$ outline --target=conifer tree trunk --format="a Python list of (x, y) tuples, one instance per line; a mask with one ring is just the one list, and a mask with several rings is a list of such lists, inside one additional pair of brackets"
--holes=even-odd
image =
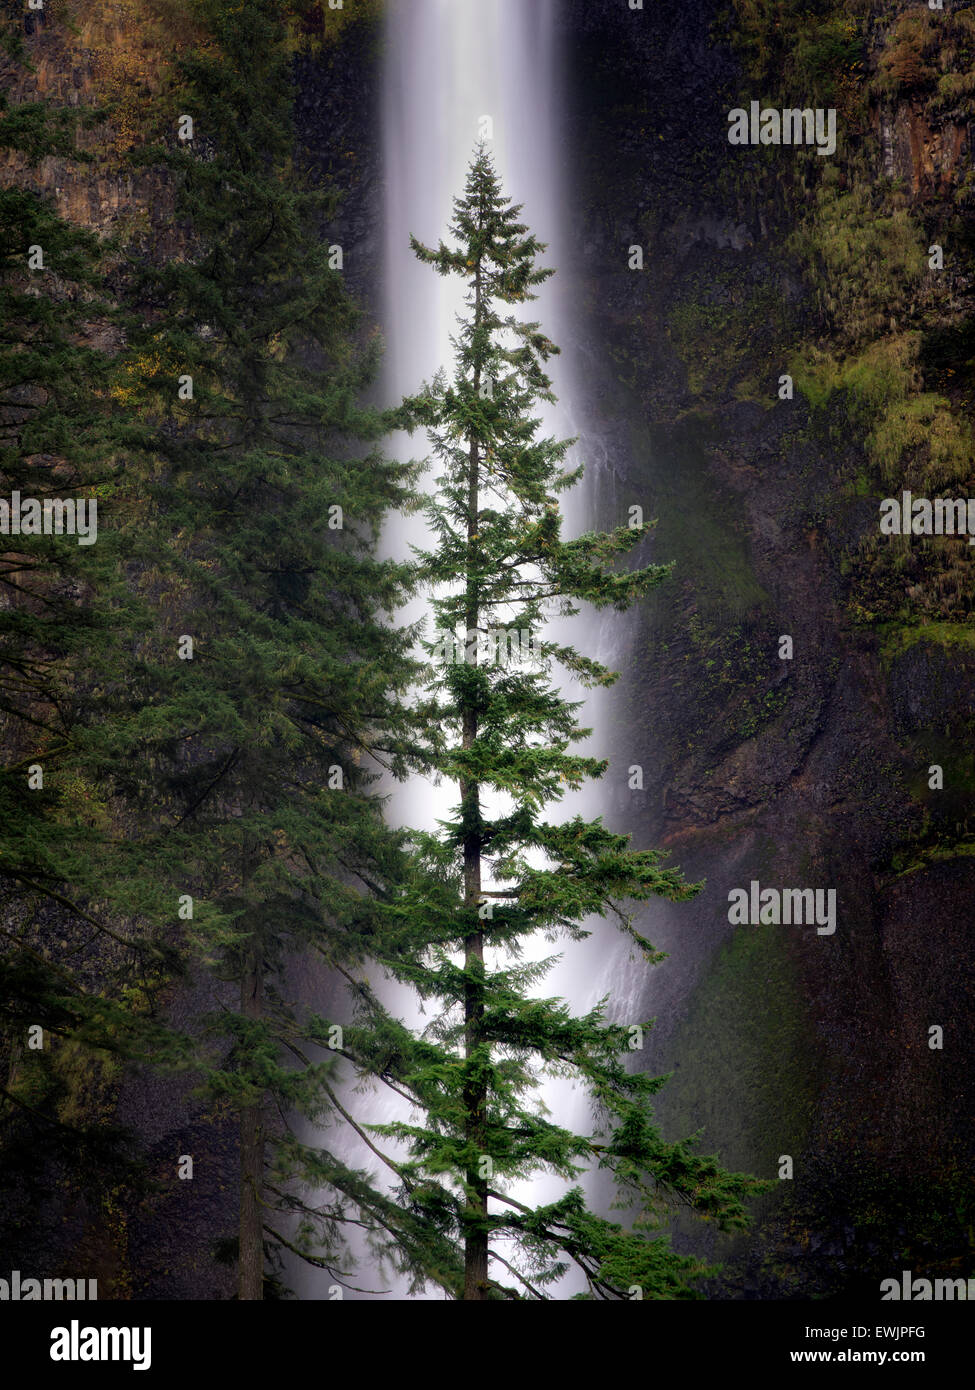
[[(258, 1101), (252, 1105), (242, 1107), (240, 1117), (240, 1194), (238, 1296), (240, 1300), (261, 1300), (263, 1296), (263, 1223), (261, 1200), (264, 1164), (264, 1140), (262, 1103)], [(241, 981), (241, 1012), (247, 1019), (260, 1020), (263, 1007), (263, 949), (260, 933), (255, 929), (248, 946)]]
[[(475, 570), (478, 535), (479, 488), (478, 483), (479, 457), (478, 441), (472, 437), (469, 448), (466, 613), (465, 655), (474, 643), (470, 661), (477, 663), (476, 645), (471, 637), (479, 628), (480, 608)], [(464, 844), (464, 907), (477, 912), (481, 899), (481, 853), (479, 783), (463, 781), (460, 786), (464, 823), (468, 827)], [(465, 1242), (465, 1301), (486, 1299), (488, 1282), (488, 1239), (486, 1231), (468, 1231)], [(481, 1156), (485, 1145), (486, 1081), (468, 1074), (464, 1090), (467, 1141)], [(479, 1044), (484, 1008), (481, 978), (468, 981), (465, 987), (465, 1050), (469, 1063)], [(468, 1204), (469, 1215), (486, 1218), (488, 1179), (480, 1175), (477, 1160), (466, 1175), (473, 1195)], [(478, 930), (465, 938), (465, 971), (479, 975), (483, 968), (483, 933)], [(463, 709), (462, 742), (466, 750), (476, 741), (478, 726), (476, 709)], [(475, 321), (479, 320), (482, 310), (480, 267), (475, 279)], [(480, 366), (474, 366), (473, 383), (475, 395), (481, 387)]]

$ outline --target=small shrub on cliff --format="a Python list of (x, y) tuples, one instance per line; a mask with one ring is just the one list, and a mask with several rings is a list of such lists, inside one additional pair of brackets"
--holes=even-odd
[(939, 46), (943, 35), (929, 13), (925, 10), (910, 12), (901, 16), (891, 32), (887, 45), (879, 60), (879, 70), (875, 85), (877, 92), (894, 96), (929, 89), (936, 83), (939, 73), (938, 62)]

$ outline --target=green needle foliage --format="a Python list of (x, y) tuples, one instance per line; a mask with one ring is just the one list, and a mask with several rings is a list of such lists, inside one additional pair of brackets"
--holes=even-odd
[[(106, 248), (93, 233), (62, 220), (53, 203), (28, 187), (11, 184), (0, 189), (0, 498), (18, 513), (15, 496), (60, 510), (63, 502), (97, 504), (97, 531), (85, 545), (71, 532), (5, 534), (0, 543), (0, 725), (4, 734), (0, 775), (0, 1055), (0, 1161), (10, 1220), (29, 1212), (33, 1188), (51, 1177), (38, 1155), (69, 1166), (74, 1180), (104, 1190), (131, 1173), (117, 1134), (98, 1113), (104, 1084), (120, 1057), (174, 1057), (175, 1043), (150, 1017), (164, 954), (150, 934), (129, 930), (104, 894), (117, 862), (110, 782), (105, 782), (101, 730), (116, 723), (116, 696), (130, 633), (147, 621), (146, 611), (124, 582), (131, 538), (117, 523), (133, 480), (124, 462), (140, 427), (112, 400), (114, 311), (105, 291)], [(21, 163), (24, 184), (44, 156), (86, 157), (73, 148), (77, 116), (39, 102), (12, 107), (0, 96), (0, 149)], [(91, 1101), (87, 1109), (73, 1103), (83, 1090)], [(122, 720), (113, 736), (124, 742)]]
[[(379, 455), (384, 418), (360, 404), (376, 360), (324, 237), (336, 199), (305, 188), (294, 163), (289, 15), (271, 0), (192, 0), (190, 46), (161, 105), (194, 116), (193, 141), (141, 147), (132, 158), (161, 172), (175, 203), (181, 252), (168, 260), (137, 247), (132, 258), (65, 222), (30, 189), (0, 190), (0, 481), (27, 496), (98, 496), (98, 543), (79, 547), (74, 537), (29, 537), (0, 561), (0, 701), (8, 760), (0, 770), (4, 914), (0, 977), (6, 1070), (4, 1173), (29, 1174), (33, 1151), (68, 1155), (81, 1130), (61, 1124), (66, 1101), (82, 1116), (92, 1171), (117, 1181), (95, 1157), (112, 1145), (109, 1096), (90, 1106), (92, 1060), (107, 1074), (112, 1054), (160, 1067), (196, 1066), (208, 1097), (240, 1119), (240, 1295), (251, 1300), (274, 1290), (278, 1251), (288, 1248), (344, 1277), (343, 1232), (351, 1218), (408, 1264), (413, 1235), (388, 1198), (337, 1156), (301, 1144), (290, 1127), (335, 1117), (336, 1037), (289, 985), (310, 951), (343, 976), (364, 959), (405, 861), (373, 792), (377, 763), (397, 772), (417, 755), (414, 714), (404, 710), (413, 638), (389, 622), (409, 579), (406, 567), (375, 560), (373, 544), (388, 508), (411, 506), (411, 469)], [(30, 160), (73, 152), (73, 127), (59, 112), (25, 104), (1, 113), (0, 139)], [(211, 976), (218, 1013), (190, 1023), (197, 1040), (176, 1038), (157, 1021), (176, 973), (188, 967)], [(44, 1026), (47, 1050), (27, 1050), (28, 1028)], [(300, 1192), (309, 1182), (329, 1189), (309, 1207)], [(27, 252), (40, 245), (46, 270), (31, 271)], [(27, 788), (32, 764), (43, 764), (44, 787)]]
[[(442, 275), (460, 275), (467, 289), (451, 381), (442, 374), (406, 408), (427, 429), (442, 472), (428, 510), (437, 546), (419, 557), (421, 578), (431, 586), (438, 631), (428, 645), (445, 743), (431, 758), (438, 774), (458, 787), (459, 800), (438, 834), (417, 834), (418, 874), (401, 897), (383, 962), (436, 1010), (434, 1020), (419, 1039), (387, 1016), (381, 1052), (387, 1078), (407, 1090), (422, 1117), (373, 1127), (406, 1148), (397, 1161), (400, 1201), (439, 1235), (464, 1243), (464, 1271), (448, 1270), (442, 1284), (462, 1299), (544, 1298), (570, 1265), (582, 1271), (591, 1298), (692, 1298), (701, 1263), (676, 1254), (658, 1228), (669, 1202), (681, 1202), (724, 1229), (744, 1224), (743, 1198), (758, 1185), (696, 1152), (693, 1142), (667, 1143), (654, 1126), (650, 1101), (663, 1081), (629, 1069), (631, 1029), (607, 1022), (604, 1004), (577, 1018), (563, 1001), (531, 993), (552, 962), (522, 961), (523, 948), (540, 939), (587, 937), (586, 919), (611, 914), (649, 963), (661, 958), (635, 928), (625, 905), (659, 896), (682, 901), (697, 891), (654, 850), (636, 850), (597, 819), (547, 820), (545, 808), (604, 771), (606, 762), (574, 754), (579, 704), (563, 698), (551, 675), (559, 665), (589, 687), (609, 685), (615, 675), (581, 652), (540, 636), (547, 615), (573, 616), (581, 603), (622, 611), (665, 578), (665, 567), (614, 568), (645, 536), (647, 527), (562, 539), (559, 497), (582, 473), (564, 466), (572, 442), (540, 436), (539, 403), (554, 400), (545, 364), (557, 350), (538, 325), (512, 314), (553, 271), (536, 267), (540, 246), (504, 194), (489, 156), (477, 151), (451, 226), (455, 246), (413, 244), (418, 257)], [(544, 1075), (575, 1078), (590, 1097), (595, 1117), (592, 1133), (576, 1134), (548, 1119), (537, 1092)], [(589, 1165), (606, 1171), (634, 1219), (625, 1228), (590, 1211), (577, 1180)], [(510, 1186), (541, 1172), (564, 1180), (564, 1195), (534, 1209), (510, 1196)], [(484, 641), (497, 629), (537, 635), (534, 651), (505, 645), (503, 658), (492, 660)]]
[[(224, 984), (204, 1076), (209, 1093), (239, 1116), (241, 1149), (240, 1298), (262, 1298), (267, 1260), (287, 1246), (330, 1268), (337, 1218), (305, 1207), (294, 1184), (320, 1176), (326, 1158), (306, 1152), (289, 1129), (296, 1113), (316, 1120), (332, 1108), (330, 1028), (298, 1001), (288, 983), (289, 964), (311, 950), (339, 971), (360, 964), (380, 923), (384, 894), (403, 863), (397, 837), (385, 828), (373, 786), (377, 764), (400, 772), (418, 742), (403, 698), (413, 679), (412, 634), (389, 621), (409, 583), (408, 567), (375, 559), (374, 542), (388, 508), (411, 506), (411, 467), (384, 459), (376, 446), (386, 422), (360, 402), (376, 361), (325, 235), (335, 198), (304, 186), (293, 148), (293, 86), (286, 19), (272, 0), (194, 0), (191, 17), (204, 38), (177, 61), (180, 109), (194, 118), (193, 140), (145, 150), (138, 157), (170, 169), (186, 254), (145, 270), (137, 293), (147, 312), (128, 325), (127, 391), (157, 432), (158, 469), (148, 499), (150, 534), (156, 544), (140, 579), (159, 613), (130, 667), (131, 690), (142, 711), (144, 757), (133, 767), (129, 797), (143, 802), (145, 854), (170, 865), (174, 914), (178, 895), (194, 900), (182, 914), (201, 963)], [(339, 1201), (382, 1208), (382, 1196), (336, 1159), (331, 1170)]]

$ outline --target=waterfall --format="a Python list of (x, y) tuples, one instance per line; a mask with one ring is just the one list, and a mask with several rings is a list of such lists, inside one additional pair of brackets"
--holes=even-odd
[[(523, 219), (548, 249), (540, 262), (557, 269), (528, 310), (563, 351), (548, 364), (558, 404), (542, 412), (542, 429), (562, 437), (582, 434), (567, 277), (563, 271), (569, 222), (563, 170), (565, 145), (555, 0), (389, 0), (383, 117), (386, 185), (384, 315), (386, 396), (390, 403), (415, 390), (441, 367), (452, 368), (451, 332), (462, 303), (463, 287), (418, 263), (409, 245), (410, 234), (433, 246), (443, 237), (485, 117), (491, 122), (488, 144), (507, 196), (524, 205)], [(539, 990), (563, 995), (578, 1009), (592, 1006), (610, 973), (619, 981), (619, 947), (597, 928), (586, 946), (572, 946)], [(392, 792), (390, 811), (395, 823), (432, 828), (457, 792), (418, 781)], [(583, 614), (553, 634), (611, 663), (614, 623), (596, 623)], [(586, 1125), (587, 1116), (568, 1082), (545, 1082), (541, 1095), (555, 1119), (574, 1127)], [(586, 503), (595, 482), (591, 472), (587, 481), (567, 495), (563, 509), (569, 533), (593, 527)], [(409, 543), (429, 542), (423, 522), (395, 520), (388, 539), (391, 553), (405, 555)], [(554, 1199), (563, 1189), (562, 1181), (539, 1178), (513, 1194), (528, 1203)], [(594, 787), (565, 800), (564, 813), (599, 814), (602, 791)], [(544, 957), (558, 949), (543, 941), (526, 949), (525, 959)], [(564, 693), (576, 700), (584, 694), (575, 684)], [(559, 1291), (564, 1294), (578, 1287), (568, 1278)], [(585, 751), (601, 755), (598, 740)], [(422, 601), (409, 617), (422, 615)]]
[(462, 191), (467, 168), (485, 116), (494, 127), (486, 146), (494, 156), (509, 196), (522, 203), (533, 230), (557, 257), (561, 229), (554, 69), (553, 0), (389, 0), (383, 110), (383, 145), (386, 187), (384, 328), (387, 345), (385, 364), (386, 385), (392, 398), (415, 390), (418, 382), (451, 361), (449, 336), (463, 291), (417, 263), (409, 246), (410, 234), (432, 245), (444, 234), (454, 198)]
[[(410, 246), (410, 235), (433, 247), (446, 237), (454, 200), (463, 190), (467, 169), (485, 119), (492, 124), (486, 146), (496, 163), (506, 195), (524, 204), (524, 219), (548, 249), (541, 263), (558, 266), (563, 222), (560, 189), (553, 0), (389, 0), (383, 102), (383, 147), (386, 191), (383, 326), (385, 344), (383, 397), (390, 404), (415, 391), (442, 367), (451, 372), (454, 357), (450, 337), (463, 304), (464, 287), (456, 277), (441, 277), (417, 261)], [(419, 783), (392, 795), (398, 819), (404, 824), (433, 826), (429, 788)], [(430, 541), (423, 519), (395, 517), (387, 524), (387, 552), (406, 559), (411, 545)], [(559, 343), (561, 285), (557, 276), (543, 286), (530, 312)], [(545, 420), (545, 428), (571, 435), (565, 404), (570, 400), (565, 356), (549, 364), (561, 408)], [(424, 452), (424, 439), (399, 441), (400, 456)], [(422, 599), (406, 615), (412, 620), (428, 611)]]
[[(474, 147), (490, 120), (488, 145), (508, 196), (524, 206), (523, 219), (548, 248), (540, 263), (560, 269), (564, 259), (566, 215), (560, 169), (563, 161), (555, 0), (387, 0), (382, 142), (385, 188), (382, 322), (385, 344), (382, 395), (388, 405), (415, 391), (441, 368), (453, 369), (452, 335), (464, 288), (419, 263), (410, 248), (410, 235), (431, 246), (446, 238), (454, 198), (461, 193)], [(562, 437), (584, 433), (579, 426), (566, 276), (558, 273), (541, 290), (530, 311), (563, 352), (548, 365), (558, 403), (543, 415), (543, 429)], [(623, 985), (627, 952), (597, 926), (585, 946), (574, 945), (541, 986), (545, 994), (561, 994), (578, 1010), (590, 1007), (613, 979)], [(391, 823), (432, 830), (456, 796), (456, 789), (415, 779), (403, 785), (385, 785)], [(581, 616), (553, 634), (612, 664), (621, 626)], [(391, 517), (382, 542), (385, 555), (408, 559), (411, 546), (431, 541), (422, 518)], [(546, 1082), (541, 1095), (557, 1122), (585, 1127), (588, 1116), (568, 1082)], [(392, 982), (373, 981), (388, 1008), (415, 1027), (425, 1023), (409, 993)], [(593, 527), (586, 505), (593, 476), (566, 497), (563, 509), (569, 534)], [(379, 1089), (363, 1104), (371, 1123), (410, 1118), (405, 1103)], [(605, 794), (597, 787), (568, 797), (553, 814), (599, 814)], [(370, 1275), (368, 1256), (355, 1283), (397, 1298), (408, 1297), (403, 1279)], [(564, 1189), (561, 1181), (541, 1179), (512, 1190), (523, 1201), (553, 1200)], [(328, 1275), (289, 1270), (304, 1297), (327, 1298)], [(360, 1144), (328, 1131), (347, 1161), (375, 1168), (375, 1160)], [(389, 446), (398, 457), (423, 456), (425, 439), (402, 437)], [(401, 617), (410, 623), (428, 612), (421, 597)], [(560, 949), (542, 941), (525, 959), (546, 957)], [(601, 712), (587, 700), (581, 722), (596, 724)], [(581, 1286), (567, 1276), (555, 1295), (564, 1296)], [(582, 751), (604, 756), (598, 736)], [(576, 684), (565, 690), (570, 699), (583, 699), (584, 692)]]

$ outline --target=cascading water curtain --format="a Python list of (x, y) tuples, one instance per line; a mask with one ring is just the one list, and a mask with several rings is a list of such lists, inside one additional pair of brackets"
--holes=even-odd
[[(386, 21), (382, 145), (385, 186), (382, 324), (385, 343), (382, 390), (385, 402), (392, 405), (453, 364), (452, 336), (463, 293), (415, 260), (410, 235), (433, 246), (446, 237), (454, 198), (461, 192), (474, 148), (482, 140), (496, 163), (507, 195), (524, 205), (524, 218), (548, 249), (541, 262), (559, 269), (565, 257), (565, 211), (560, 171), (564, 157), (554, 0), (390, 0)], [(561, 437), (578, 433), (566, 276), (558, 274), (542, 288), (530, 311), (563, 351), (549, 366), (558, 403), (547, 412), (542, 428)], [(607, 949), (619, 949), (597, 933), (590, 943), (573, 951), (541, 984), (544, 994), (561, 993), (579, 1007), (592, 1005), (607, 977)], [(447, 812), (457, 790), (415, 779), (405, 784), (387, 784), (388, 816), (394, 824), (430, 830)], [(389, 523), (383, 544), (386, 554), (402, 560), (431, 539), (422, 518), (397, 516)], [(416, 1028), (424, 1025), (413, 998), (393, 982), (372, 981), (388, 1008)], [(555, 1119), (574, 1125), (577, 1102), (568, 1083), (545, 1081), (542, 1094)], [(565, 500), (569, 530), (590, 529), (585, 499), (594, 482), (592, 477)], [(394, 1095), (375, 1093), (369, 1104), (370, 1119), (381, 1124), (410, 1116)], [(333, 1130), (328, 1137), (348, 1163), (376, 1167), (367, 1150), (350, 1135), (337, 1139)], [(394, 1298), (407, 1296), (406, 1283), (388, 1272), (370, 1280), (360, 1271), (355, 1282)], [(582, 616), (574, 624), (573, 640), (605, 657), (607, 638)], [(540, 1178), (513, 1194), (533, 1203), (555, 1198), (562, 1185)], [(598, 785), (565, 801), (566, 812), (599, 813), (601, 794)], [(327, 1298), (328, 1275), (294, 1271), (304, 1297)], [(403, 437), (390, 442), (390, 450), (405, 459), (423, 453), (424, 439)], [(419, 597), (402, 621), (428, 616), (426, 600)], [(571, 1294), (578, 1286), (568, 1277), (554, 1296)], [(544, 940), (537, 945), (538, 959), (557, 950)], [(346, 1292), (345, 1297), (374, 1297), (378, 1294)], [(577, 686), (567, 692), (571, 698), (584, 698)]]

